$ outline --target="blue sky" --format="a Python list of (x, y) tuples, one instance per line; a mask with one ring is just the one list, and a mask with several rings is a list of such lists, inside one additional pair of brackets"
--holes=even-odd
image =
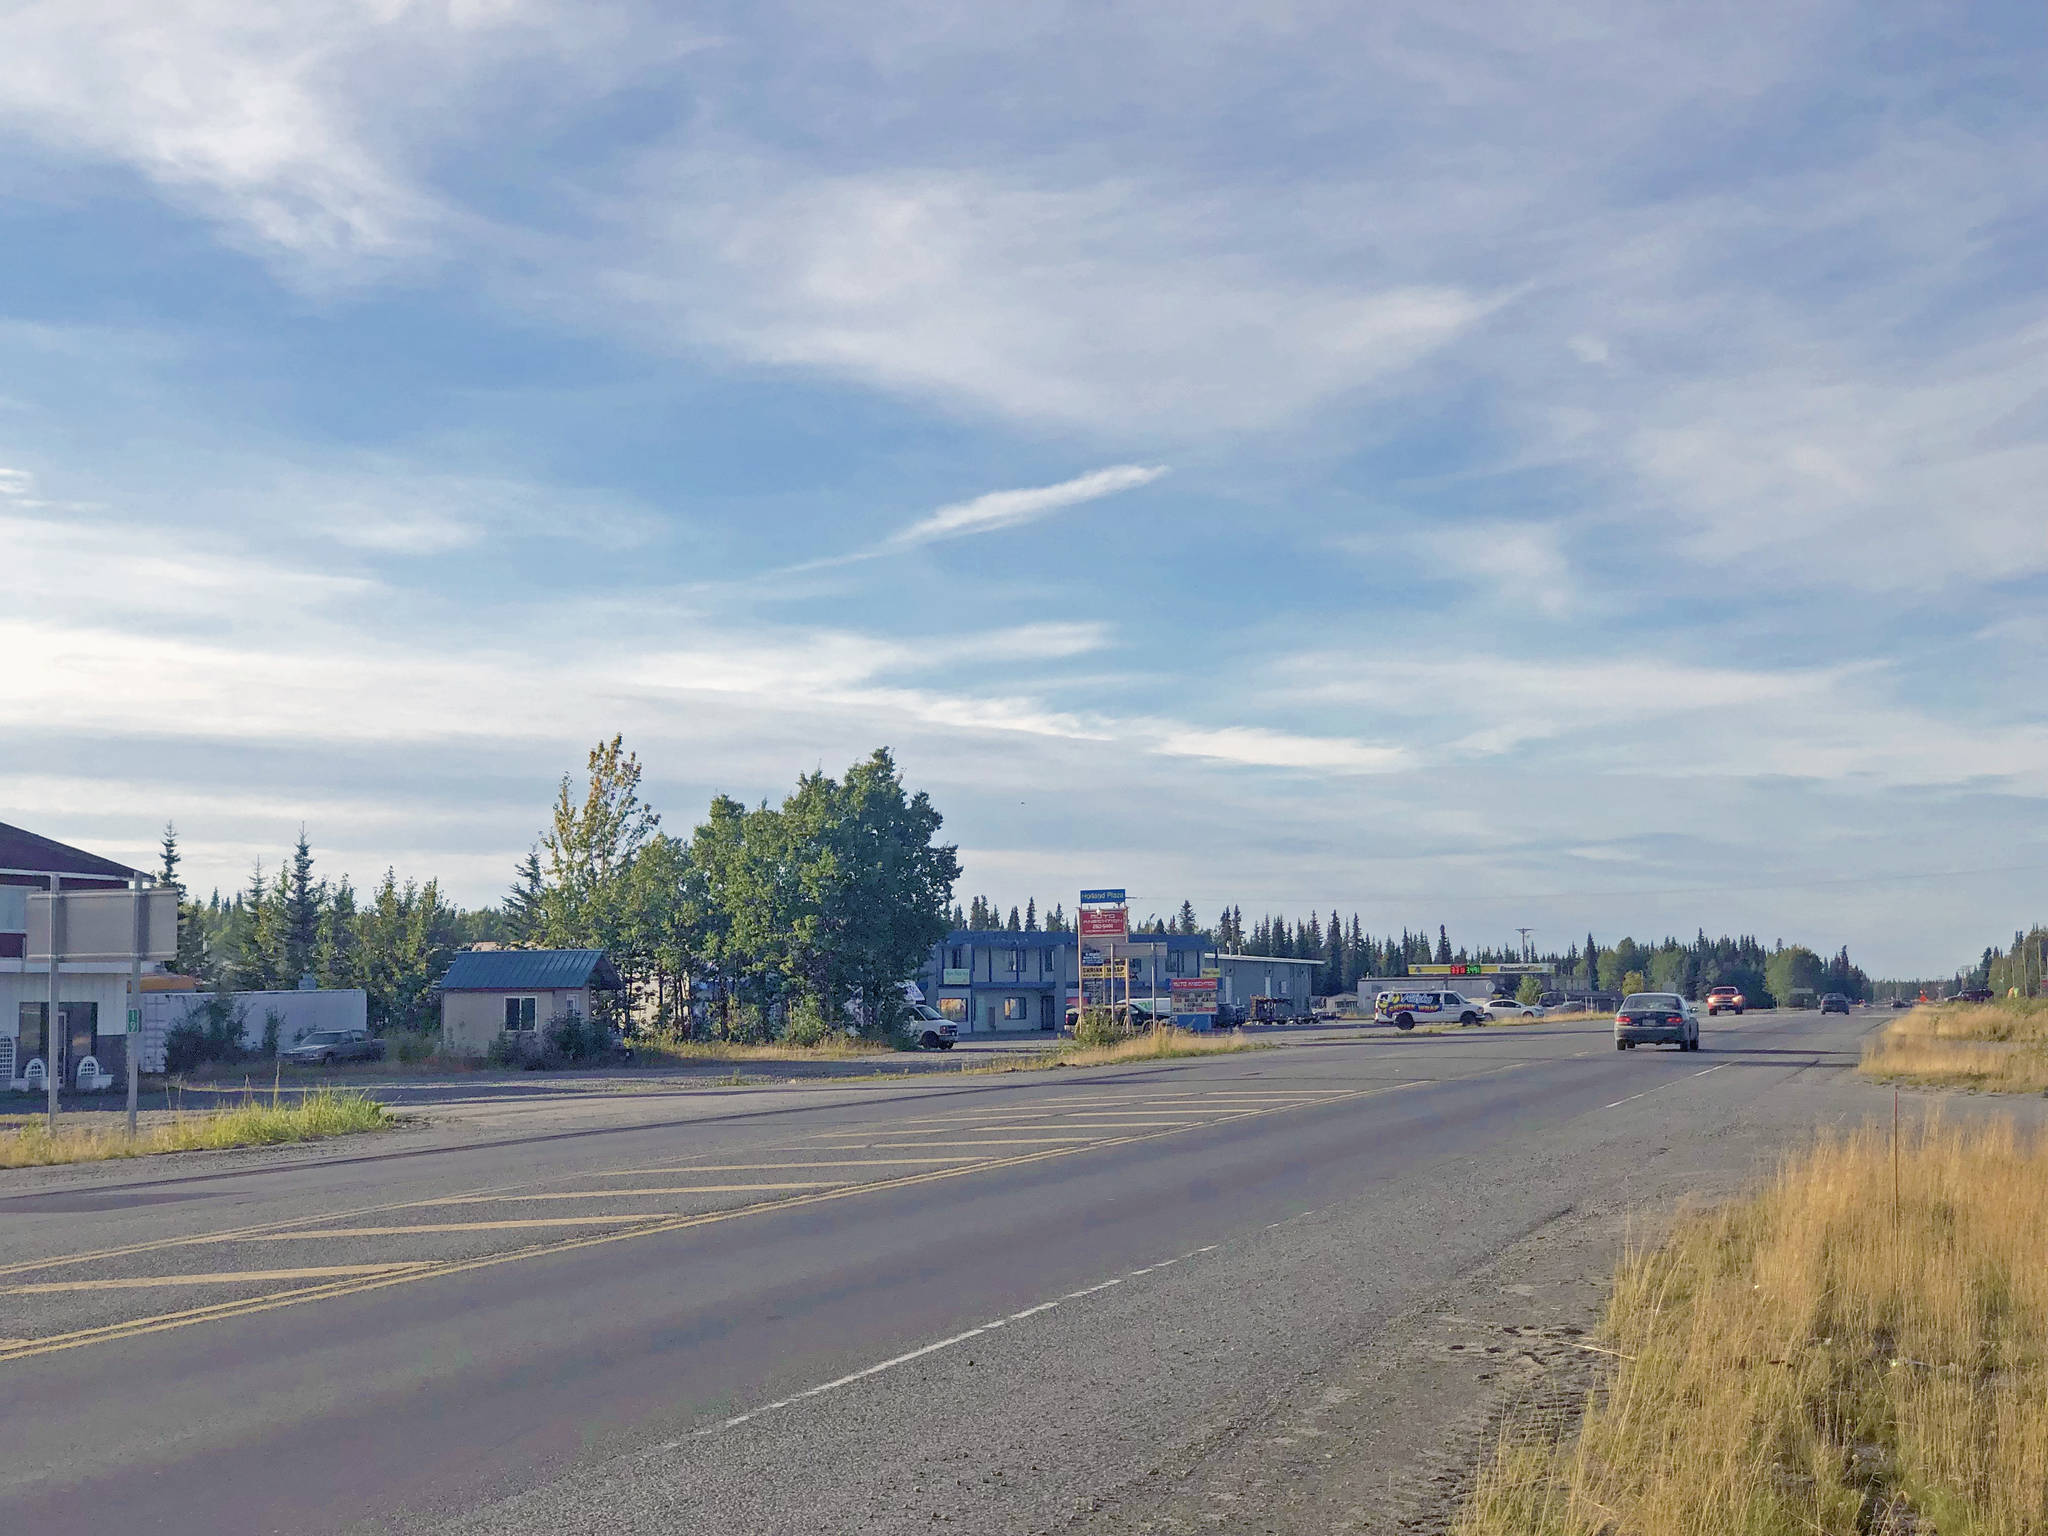
[(975, 889), (1007, 903), (1121, 881), (1141, 907), (1359, 912), (1375, 930), (1446, 923), (1464, 940), (1734, 930), (1851, 949), (1884, 972), (1941, 971), (2042, 915), (2048, 768), (2048, 339), (2043, 26), (2038, 6), (1258, 5), (736, 6), (63, 0), (10, 7), (0, 32), (0, 818), (140, 861), (175, 818), (196, 883), (235, 885), (306, 825), (328, 873), (437, 875), (464, 901), (494, 899), (591, 741), (623, 730), (671, 829), (685, 831), (714, 791), (756, 799), (886, 742), (946, 813)]

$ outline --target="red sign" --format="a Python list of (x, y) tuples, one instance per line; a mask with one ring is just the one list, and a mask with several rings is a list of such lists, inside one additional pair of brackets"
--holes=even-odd
[(1082, 937), (1124, 937), (1127, 933), (1127, 908), (1121, 907), (1084, 908), (1079, 909), (1079, 932)]

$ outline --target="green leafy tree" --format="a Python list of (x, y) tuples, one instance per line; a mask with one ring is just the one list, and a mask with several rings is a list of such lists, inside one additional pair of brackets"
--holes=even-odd
[(1534, 1006), (1540, 1001), (1543, 989), (1540, 980), (1534, 975), (1522, 977), (1515, 994), (1516, 1001), (1525, 1006)]
[(437, 881), (397, 883), (394, 871), (388, 869), (358, 921), (362, 967), (372, 1025), (380, 1032), (392, 1029), (431, 1029), (436, 1023), (437, 986), (453, 953), (454, 911), (441, 900)]
[(550, 827), (540, 844), (547, 854), (547, 879), (541, 903), (543, 936), (557, 947), (622, 950), (626, 921), (626, 888), (634, 858), (659, 828), (659, 816), (639, 799), (642, 770), (637, 756), (624, 750), (621, 736), (593, 747), (587, 758), (587, 781), (579, 803), (569, 774), (562, 779)]
[(1816, 952), (1801, 946), (1790, 946), (1778, 949), (1770, 956), (1765, 969), (1766, 984), (1770, 992), (1780, 1004), (1785, 1003), (1794, 989), (1823, 990), (1825, 979), (1825, 966)]

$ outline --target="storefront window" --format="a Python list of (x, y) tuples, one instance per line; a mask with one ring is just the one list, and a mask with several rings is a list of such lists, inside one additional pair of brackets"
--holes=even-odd
[(1027, 999), (1018, 995), (1004, 998), (1003, 1015), (1005, 1022), (1022, 1022), (1028, 1020)]
[(965, 1023), (968, 1019), (968, 1005), (966, 999), (958, 997), (941, 997), (936, 1004), (937, 1009), (943, 1017), (957, 1023)]

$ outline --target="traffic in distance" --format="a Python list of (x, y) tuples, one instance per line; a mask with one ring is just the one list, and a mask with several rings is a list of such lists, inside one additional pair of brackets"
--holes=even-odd
[[(1547, 1017), (1551, 1010), (1541, 1004), (1526, 1004), (1505, 996), (1476, 999), (1454, 991), (1428, 987), (1416, 990), (1385, 990), (1375, 995), (1374, 1019), (1405, 1031), (1425, 1022), (1470, 1027), (1497, 1020), (1527, 1020)], [(1670, 1044), (1685, 1052), (1701, 1050), (1700, 1007), (1676, 992), (1643, 992), (1626, 995), (1613, 1017), (1616, 1050), (1629, 1050), (1643, 1044)], [(1725, 1012), (1742, 1014), (1749, 1004), (1740, 990), (1729, 985), (1711, 989), (1704, 1005), (1709, 1017)], [(1849, 1014), (1853, 1005), (1845, 994), (1831, 992), (1817, 999), (1818, 1012)]]

